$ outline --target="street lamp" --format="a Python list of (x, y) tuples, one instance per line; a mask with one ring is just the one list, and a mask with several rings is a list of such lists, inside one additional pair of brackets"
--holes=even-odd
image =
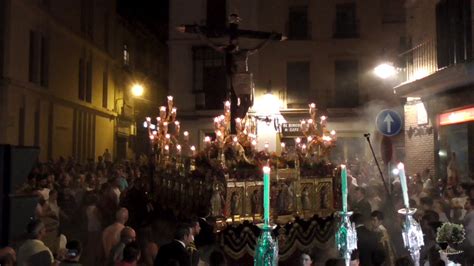
[(132, 86), (131, 91), (133, 96), (138, 97), (142, 96), (144, 92), (144, 89), (142, 85), (137, 83)]
[(374, 68), (374, 74), (380, 78), (385, 79), (390, 78), (388, 77), (393, 77), (397, 72), (396, 68), (390, 63), (383, 63)]

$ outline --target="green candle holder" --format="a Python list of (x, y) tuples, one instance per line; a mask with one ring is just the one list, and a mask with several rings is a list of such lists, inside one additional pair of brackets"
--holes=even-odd
[(257, 241), (257, 244), (255, 252), (254, 262), (254, 266), (274, 266), (278, 265), (278, 241), (274, 239), (272, 235), (272, 231), (277, 225), (259, 224), (257, 225), (262, 231)]

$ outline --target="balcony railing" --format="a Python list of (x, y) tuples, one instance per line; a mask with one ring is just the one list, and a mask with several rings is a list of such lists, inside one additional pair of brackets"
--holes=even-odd
[(422, 43), (399, 55), (402, 60), (402, 66), (403, 68), (401, 78), (401, 82), (404, 83), (420, 79), (429, 75), (437, 71), (438, 70), (437, 55), (437, 50), (436, 41), (432, 39)]

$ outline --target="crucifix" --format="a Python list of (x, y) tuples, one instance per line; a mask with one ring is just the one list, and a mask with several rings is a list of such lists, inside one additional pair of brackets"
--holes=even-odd
[[(257, 31), (249, 30), (239, 29), (240, 17), (236, 14), (229, 15), (229, 26), (226, 28), (215, 28), (199, 25), (184, 25), (177, 27), (178, 31), (185, 33), (198, 34), (199, 38), (207, 43), (210, 47), (219, 52), (225, 54), (225, 61), (227, 80), (227, 98), (230, 98), (231, 104), (231, 133), (235, 135), (235, 119), (245, 117), (249, 108), (253, 105), (254, 97), (254, 85), (252, 75), (248, 70), (248, 56), (257, 52), (271, 41), (282, 41), (287, 39), (281, 33)], [(255, 39), (265, 39), (260, 44), (253, 48), (247, 49), (240, 48), (239, 43), (239, 37)], [(218, 45), (213, 43), (209, 38), (215, 38), (229, 36), (229, 42), (225, 45)]]

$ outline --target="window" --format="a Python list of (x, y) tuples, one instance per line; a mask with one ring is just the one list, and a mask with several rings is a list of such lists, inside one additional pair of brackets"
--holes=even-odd
[(303, 6), (299, 7), (290, 7), (289, 11), (288, 34), (289, 39), (294, 40), (302, 40), (309, 39), (309, 29), (308, 14), (308, 10), (307, 6)]
[(35, 146), (39, 146), (40, 144), (40, 108), (40, 104), (38, 101), (38, 106), (34, 113), (34, 144)]
[(102, 105), (104, 108), (108, 108), (108, 72), (106, 69), (103, 74), (103, 91), (102, 96), (103, 94), (102, 101)]
[(204, 96), (201, 102), (196, 102), (196, 108), (201, 109), (222, 109), (226, 97), (226, 93), (228, 89), (227, 84), (225, 64), (224, 59), (224, 55), (216, 51), (209, 47), (194, 47), (193, 50), (194, 78), (194, 92), (197, 94), (201, 94)]
[(85, 65), (84, 60), (82, 57), (79, 61), (79, 69), (78, 86), (78, 90), (79, 94), (78, 95), (80, 100), (85, 100)]
[(109, 23), (110, 17), (110, 16), (108, 12), (106, 12), (104, 16), (104, 45), (105, 51), (109, 52), (109, 27), (110, 21)]
[(29, 36), (29, 81), (35, 83), (37, 82), (38, 74), (38, 63), (37, 59), (38, 55), (37, 46), (37, 33), (31, 30)]
[(350, 108), (357, 107), (359, 103), (359, 95), (358, 72), (358, 60), (342, 60), (335, 62), (335, 90), (334, 107), (343, 108)]
[(40, 42), (40, 84), (43, 88), (48, 86), (48, 66), (49, 62), (48, 47), (48, 42), (47, 38), (43, 35), (41, 35)]
[(300, 62), (287, 62), (287, 102), (288, 108), (295, 108), (303, 106), (307, 104), (308, 99), (308, 95), (310, 88), (310, 62), (304, 61)]
[[(25, 144), (25, 109), (24, 105), (20, 107), (18, 121), (19, 125), (18, 126), (18, 145), (20, 145), (20, 146)], [(23, 103), (24, 101), (26, 99), (23, 99)]]
[(94, 7), (94, 1), (92, 0), (81, 0), (81, 11), (80, 20), (81, 32), (86, 36), (91, 39), (93, 38), (93, 27)]
[(469, 0), (459, 0), (455, 1), (441, 0), (436, 4), (437, 50), (438, 69), (450, 65), (467, 61), (472, 59), (472, 37), (471, 33), (472, 29), (471, 20), (471, 5)]
[(87, 63), (86, 68), (87, 66), (86, 73), (86, 98), (85, 100), (90, 103), (92, 102), (92, 60), (90, 59)]
[(225, 0), (207, 0), (207, 14), (206, 23), (208, 27), (215, 27), (220, 28), (225, 27), (227, 23), (226, 2)]
[(358, 23), (356, 15), (356, 3), (345, 3), (343, 4), (336, 4), (336, 15), (334, 35), (335, 38), (355, 38), (359, 37), (358, 27)]
[(31, 30), (29, 40), (29, 53), (28, 80), (33, 83), (34, 83), (43, 87), (47, 87), (48, 83), (48, 65), (49, 61), (48, 52), (48, 41), (45, 35), (35, 31)]
[(125, 66), (129, 66), (130, 61), (130, 57), (127, 44), (124, 44), (123, 47), (123, 65)]

